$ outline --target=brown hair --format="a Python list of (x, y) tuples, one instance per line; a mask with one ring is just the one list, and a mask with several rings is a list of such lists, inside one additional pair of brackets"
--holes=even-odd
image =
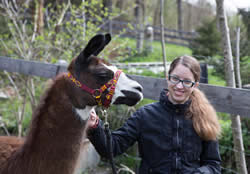
[[(216, 140), (219, 136), (221, 131), (220, 126), (215, 109), (213, 107), (209, 102), (205, 95), (197, 88), (195, 88), (190, 96), (191, 102), (187, 115), (188, 117), (192, 119), (194, 128), (197, 133), (202, 139), (207, 140)], [(182, 56), (177, 58), (171, 63), (170, 68), (168, 74), (172, 74), (171, 73), (178, 64), (181, 64), (190, 69), (190, 70), (194, 76), (195, 82), (199, 82), (200, 78), (200, 73), (201, 71), (199, 62), (194, 58), (190, 56)]]

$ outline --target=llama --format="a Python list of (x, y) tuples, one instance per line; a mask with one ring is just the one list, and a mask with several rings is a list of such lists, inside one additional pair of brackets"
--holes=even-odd
[[(115, 67), (110, 65), (102, 59), (96, 57), (110, 41), (112, 37), (108, 34), (104, 35), (98, 34), (91, 39), (85, 48), (70, 64), (68, 68), (68, 74), (64, 73), (58, 75), (49, 89), (47, 89), (33, 115), (30, 129), (25, 139), (20, 139), (13, 137), (0, 137), (0, 174), (74, 174), (81, 147), (82, 140), (86, 131), (86, 125), (89, 115), (98, 104), (105, 104), (106, 108), (109, 104), (124, 104), (131, 106), (139, 102), (142, 98), (142, 87), (135, 81), (130, 79), (122, 72)], [(99, 90), (91, 90), (93, 89), (101, 89)]]

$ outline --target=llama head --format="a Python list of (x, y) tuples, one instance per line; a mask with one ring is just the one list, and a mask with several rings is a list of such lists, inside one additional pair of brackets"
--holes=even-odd
[[(106, 85), (108, 82), (108, 85), (110, 81), (114, 81), (114, 79), (117, 75), (117, 73), (120, 73), (118, 78), (115, 80), (117, 81), (112, 99), (110, 102), (112, 104), (124, 104), (130, 106), (137, 104), (143, 97), (142, 92), (142, 86), (134, 80), (130, 79), (127, 75), (116, 68), (116, 67), (109, 64), (104, 60), (97, 57), (97, 56), (111, 40), (110, 34), (102, 35), (103, 34), (98, 34), (91, 39), (83, 50), (76, 59), (73, 60), (68, 68), (68, 70), (76, 80), (90, 90), (98, 91), (98, 89), (102, 89), (103, 85), (109, 86), (104, 90), (100, 93), (100, 97), (99, 104), (107, 102), (107, 95), (109, 95), (114, 87)], [(83, 108), (88, 105), (89, 106), (97, 105), (96, 95), (75, 85), (73, 89), (75, 93), (74, 95), (75, 107), (79, 108)]]

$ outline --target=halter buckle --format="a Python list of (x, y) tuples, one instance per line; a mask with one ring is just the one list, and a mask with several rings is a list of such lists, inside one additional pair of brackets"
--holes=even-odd
[(99, 99), (101, 96), (101, 91), (98, 89), (94, 89), (94, 91), (92, 95), (97, 99)]

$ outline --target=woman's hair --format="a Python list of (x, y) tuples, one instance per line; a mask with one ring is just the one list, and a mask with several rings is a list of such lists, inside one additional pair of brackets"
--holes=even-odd
[[(221, 131), (220, 126), (215, 109), (213, 107), (209, 102), (205, 95), (197, 88), (195, 88), (190, 96), (191, 102), (187, 115), (189, 117), (192, 119), (194, 128), (199, 136), (203, 139), (206, 140), (216, 140), (219, 136)], [(190, 56), (182, 56), (177, 58), (171, 63), (170, 68), (168, 74), (170, 75), (171, 73), (175, 68), (178, 64), (181, 64), (188, 68), (192, 73), (196, 82), (199, 82), (200, 78), (200, 73), (201, 71), (199, 62), (194, 58)]]

